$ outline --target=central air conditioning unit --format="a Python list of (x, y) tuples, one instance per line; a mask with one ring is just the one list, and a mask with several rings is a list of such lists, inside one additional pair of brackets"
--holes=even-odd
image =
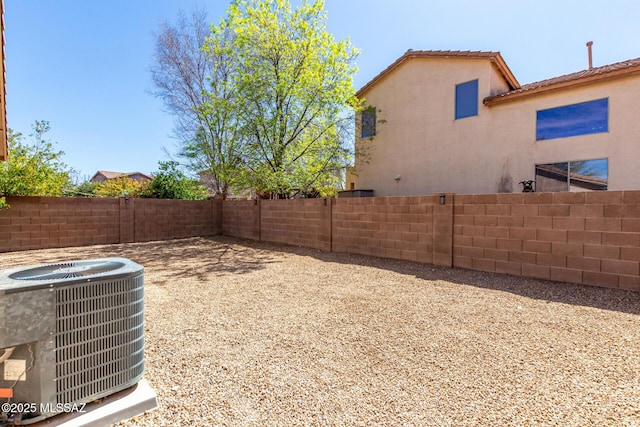
[(144, 372), (144, 336), (143, 267), (125, 258), (105, 258), (0, 270), (0, 404), (0, 425), (27, 425), (55, 415), (64, 410), (95, 401), (137, 384)]

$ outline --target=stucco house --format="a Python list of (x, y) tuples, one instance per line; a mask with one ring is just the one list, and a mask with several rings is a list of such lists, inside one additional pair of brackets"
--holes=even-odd
[(4, 0), (0, 0), (0, 49), (1, 53), (0, 68), (0, 161), (6, 161), (8, 153), (8, 140), (7, 136), (8, 133), (6, 115), (6, 79), (5, 56), (4, 15)]
[(415, 51), (409, 50), (357, 92), (369, 107), (358, 118), (355, 171), (347, 176), (347, 189), (373, 189), (376, 196), (421, 195), (445, 192), (464, 194), (510, 192), (523, 191), (522, 181), (533, 181), (537, 191), (575, 191), (640, 189), (640, 107), (640, 58), (600, 67), (591, 67), (579, 72), (521, 86), (499, 52), (443, 51)]

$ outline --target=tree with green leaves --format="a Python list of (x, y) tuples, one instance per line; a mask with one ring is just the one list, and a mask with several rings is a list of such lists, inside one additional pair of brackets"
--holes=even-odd
[[(245, 187), (253, 188), (270, 197), (286, 198), (312, 192), (319, 188), (337, 185), (341, 179), (341, 173), (350, 160), (354, 119), (352, 113), (361, 109), (361, 104), (356, 97), (352, 82), (356, 69), (354, 62), (358, 52), (348, 41), (336, 41), (326, 29), (326, 16), (323, 0), (316, 0), (310, 3), (305, 0), (296, 9), (292, 9), (289, 0), (235, 0), (229, 7), (226, 18), (213, 28), (203, 50), (211, 56), (217, 56), (222, 51), (231, 64), (228, 85), (233, 88), (235, 98), (242, 102), (225, 105), (224, 112), (232, 116), (241, 131), (239, 135), (243, 141), (238, 152), (242, 167), (240, 180)], [(205, 99), (205, 105), (216, 111), (218, 97), (214, 94)]]
[(95, 191), (99, 187), (100, 183), (91, 181), (86, 177), (82, 182), (78, 182), (73, 185), (67, 195), (71, 197), (96, 197)]
[(141, 195), (141, 197), (168, 199), (201, 200), (207, 199), (209, 195), (207, 188), (200, 184), (199, 180), (191, 179), (180, 170), (178, 162), (174, 161), (159, 161), (159, 170), (153, 174), (153, 179), (146, 190)]
[(55, 143), (45, 139), (45, 134), (50, 131), (50, 125), (48, 121), (35, 121), (31, 135), (32, 143), (25, 142), (22, 134), (8, 130), (8, 139), (9, 153), (8, 160), (0, 165), (0, 196), (52, 196), (57, 197), (62, 196), (70, 186), (71, 180), (71, 169), (61, 160), (65, 152), (55, 150)]
[(211, 43), (206, 53), (203, 49), (209, 30), (204, 10), (195, 10), (188, 18), (181, 12), (176, 25), (164, 23), (155, 37), (156, 41), (154, 60), (151, 72), (155, 88), (154, 95), (162, 99), (167, 109), (175, 118), (174, 134), (180, 145), (179, 154), (191, 171), (207, 176), (211, 189), (225, 199), (230, 189), (238, 185), (239, 146), (242, 142), (237, 117), (241, 100), (229, 79), (232, 73), (230, 33), (221, 34), (216, 43)]
[(146, 188), (144, 184), (136, 181), (127, 176), (120, 176), (120, 177), (109, 179), (105, 181), (97, 183), (93, 187), (93, 196), (98, 197), (112, 198), (125, 197), (139, 197)]
[(165, 24), (156, 38), (155, 64), (151, 71), (157, 96), (163, 99), (167, 108), (176, 118), (176, 133), (180, 141), (180, 155), (191, 171), (205, 176), (215, 192), (224, 198), (230, 192), (256, 191), (266, 197), (290, 197), (310, 195), (325, 195), (340, 184), (343, 172), (352, 157), (354, 116), (363, 106), (356, 97), (352, 82), (356, 69), (354, 62), (358, 52), (348, 41), (336, 41), (326, 30), (326, 16), (323, 0), (304, 1), (293, 10), (288, 0), (234, 0), (227, 11), (227, 16), (205, 34), (205, 14), (197, 11), (188, 19), (181, 15), (176, 26)]

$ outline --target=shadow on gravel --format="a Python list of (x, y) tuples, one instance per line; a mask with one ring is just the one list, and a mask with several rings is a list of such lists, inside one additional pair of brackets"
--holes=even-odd
[(327, 252), (308, 248), (260, 242), (237, 240), (238, 244), (245, 244), (252, 247), (313, 257), (324, 262), (366, 266), (372, 266), (371, 260), (375, 260), (373, 265), (378, 268), (412, 276), (427, 281), (435, 281), (439, 280), (461, 285), (466, 285), (510, 293), (534, 299), (615, 311), (632, 314), (640, 314), (640, 292), (618, 289), (602, 288), (591, 286), (507, 275), (455, 268), (440, 267), (429, 264), (354, 254)]
[[(640, 314), (640, 292), (594, 287), (460, 269), (440, 267), (427, 264), (344, 253), (325, 252), (315, 249), (240, 239), (224, 236), (215, 236), (204, 238), (194, 238), (166, 241), (55, 249), (9, 253), (0, 253), (0, 265), (4, 268), (20, 265), (30, 265), (68, 260), (107, 257), (125, 257), (143, 265), (148, 272), (153, 272), (153, 284), (161, 286), (183, 279), (192, 277), (210, 285), (216, 276), (231, 274), (244, 274), (261, 270), (269, 264), (281, 262), (277, 253), (286, 253), (312, 257), (323, 262), (365, 266), (370, 266), (412, 276), (427, 281), (443, 281), (516, 294), (528, 298), (635, 314)], [(345, 285), (349, 277), (344, 277)]]
[(209, 238), (195, 238), (165, 241), (53, 249), (0, 254), (3, 265), (8, 263), (12, 266), (59, 262), (69, 260), (111, 257), (126, 257), (144, 266), (146, 272), (154, 272), (153, 284), (160, 286), (189, 277), (198, 279), (204, 283), (210, 282), (213, 277), (229, 274), (244, 274), (265, 268), (266, 264), (277, 262), (270, 251), (253, 248), (237, 240), (220, 236)]

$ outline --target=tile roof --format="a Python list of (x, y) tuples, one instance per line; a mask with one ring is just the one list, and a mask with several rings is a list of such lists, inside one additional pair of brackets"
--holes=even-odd
[(499, 52), (493, 51), (466, 51), (438, 50), (418, 50), (408, 49), (405, 55), (421, 56), (438, 57), (460, 57), (483, 58), (492, 58), (500, 54)]
[(520, 85), (511, 71), (504, 61), (499, 52), (487, 51), (467, 51), (435, 50), (415, 50), (409, 49), (404, 54), (388, 67), (366, 84), (357, 92), (358, 98), (371, 87), (393, 70), (406, 61), (413, 58), (448, 58), (473, 59), (486, 59), (491, 61), (491, 62), (503, 76), (511, 88), (515, 89), (520, 87)]
[(561, 89), (569, 87), (574, 87), (605, 80), (636, 74), (640, 74), (640, 58), (637, 58), (599, 67), (595, 67), (577, 72), (524, 85), (517, 89), (490, 97), (484, 98), (484, 105), (491, 105), (514, 100), (527, 96)]
[(103, 171), (101, 170), (95, 175), (100, 174), (104, 176), (104, 177), (108, 179), (112, 179), (117, 178), (123, 175), (127, 175), (125, 173), (108, 171)]
[(462, 51), (440, 50), (413, 50), (409, 49), (399, 58), (365, 85), (356, 93), (359, 98), (371, 87), (407, 60), (414, 58), (451, 58), (474, 59), (485, 59), (490, 61), (512, 89), (506, 92), (485, 98), (482, 102), (488, 106), (516, 100), (533, 95), (564, 89), (637, 74), (640, 75), (640, 58), (632, 59), (599, 67), (593, 67), (585, 70), (524, 85), (520, 85), (504, 61), (499, 52), (489, 51)]
[(143, 178), (151, 180), (154, 178), (146, 174), (137, 171), (135, 172), (130, 172), (126, 173), (109, 171), (100, 170), (89, 180), (94, 182), (94, 179), (100, 175), (107, 179), (113, 179), (125, 176), (132, 178), (135, 175), (139, 175)]

